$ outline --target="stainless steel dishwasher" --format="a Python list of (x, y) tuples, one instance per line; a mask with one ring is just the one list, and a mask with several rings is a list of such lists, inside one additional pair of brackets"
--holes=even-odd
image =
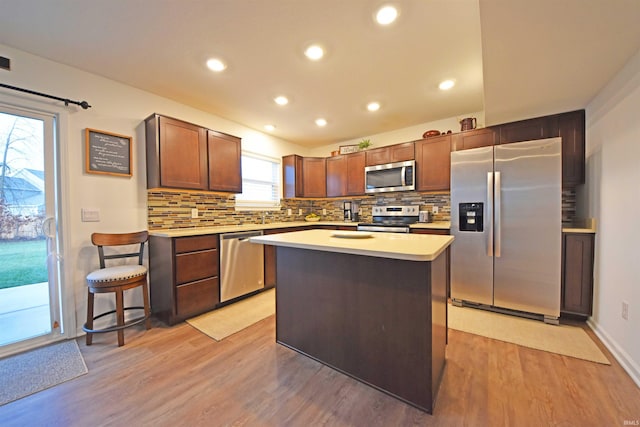
[(248, 232), (241, 232), (221, 234), (220, 238), (221, 242), (220, 259), (221, 268), (220, 275), (221, 282), (220, 295), (220, 301), (224, 302), (258, 290), (264, 288), (264, 249), (263, 245), (248, 242), (250, 237), (262, 235), (262, 231), (252, 231)]

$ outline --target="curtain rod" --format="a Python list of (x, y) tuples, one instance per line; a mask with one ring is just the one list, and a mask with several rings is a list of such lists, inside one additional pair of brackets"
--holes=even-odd
[(64, 102), (66, 107), (70, 104), (74, 104), (79, 106), (86, 110), (92, 106), (85, 101), (81, 101), (81, 102), (50, 95), (30, 90), (8, 85), (0, 83), (0, 87), (2, 87), (31, 94), (52, 99)]

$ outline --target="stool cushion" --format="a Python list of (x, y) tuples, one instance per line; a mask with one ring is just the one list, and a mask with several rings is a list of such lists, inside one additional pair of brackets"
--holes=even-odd
[(106, 282), (124, 280), (145, 275), (147, 272), (147, 267), (140, 265), (123, 265), (119, 266), (109, 267), (93, 271), (87, 275), (86, 280), (92, 282)]

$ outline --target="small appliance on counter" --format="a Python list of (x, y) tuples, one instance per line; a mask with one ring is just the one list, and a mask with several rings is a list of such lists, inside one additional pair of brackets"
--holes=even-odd
[(344, 216), (343, 217), (345, 222), (351, 222), (353, 219), (352, 202), (346, 200), (343, 204), (343, 212)]
[(352, 221), (357, 222), (359, 221), (359, 216), (360, 218), (359, 211), (359, 205), (357, 202), (353, 202), (351, 203), (352, 209)]
[(428, 211), (419, 211), (419, 217), (418, 222), (423, 223), (429, 223), (433, 222), (433, 219), (432, 212)]

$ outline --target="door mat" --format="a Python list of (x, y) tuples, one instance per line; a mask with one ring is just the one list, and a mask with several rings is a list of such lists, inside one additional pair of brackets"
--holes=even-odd
[(32, 350), (0, 360), (0, 406), (29, 395), (46, 389), (83, 375), (89, 372), (75, 340), (69, 340)]
[(608, 365), (611, 363), (584, 330), (579, 327), (564, 325), (550, 325), (539, 321), (468, 307), (459, 307), (448, 304), (448, 326), (453, 329), (531, 348), (559, 354)]
[(271, 289), (243, 300), (187, 320), (185, 321), (195, 328), (218, 341), (244, 329), (275, 313), (275, 289)]

